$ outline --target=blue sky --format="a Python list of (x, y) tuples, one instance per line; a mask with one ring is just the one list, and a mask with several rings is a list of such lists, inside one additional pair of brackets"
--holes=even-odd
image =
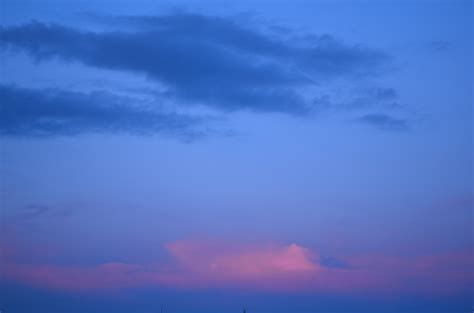
[(472, 2), (464, 1), (243, 1), (237, 3), (221, 1), (2, 1), (0, 49), (1, 59), (0, 95), (2, 251), (2, 304), (8, 312), (29, 312), (32, 306), (41, 312), (157, 311), (163, 303), (171, 312), (214, 312), (249, 307), (249, 312), (307, 312), (414, 311), (465, 312), (472, 308), (472, 117), (472, 29)]

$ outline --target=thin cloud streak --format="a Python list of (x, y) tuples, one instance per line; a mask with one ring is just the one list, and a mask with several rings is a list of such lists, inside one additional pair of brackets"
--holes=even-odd
[(383, 130), (398, 131), (406, 131), (410, 129), (410, 124), (408, 120), (404, 118), (399, 118), (386, 114), (379, 114), (373, 113), (375, 114), (367, 114), (360, 117), (355, 120), (357, 122), (369, 125)]

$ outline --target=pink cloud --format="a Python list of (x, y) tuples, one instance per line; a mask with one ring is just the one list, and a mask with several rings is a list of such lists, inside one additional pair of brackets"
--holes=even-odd
[(169, 244), (166, 246), (168, 250), (180, 263), (197, 271), (225, 272), (230, 275), (239, 275), (247, 277), (255, 277), (288, 273), (313, 272), (319, 270), (319, 265), (317, 261), (316, 255), (309, 250), (295, 244), (284, 246), (246, 247), (240, 248), (211, 245), (205, 243), (189, 241), (182, 241)]
[(250, 246), (244, 247), (240, 246), (192, 241), (181, 241), (166, 245), (168, 251), (177, 259), (177, 266), (190, 275), (190, 282), (195, 286), (248, 286), (265, 289), (293, 290), (298, 287), (297, 283), (306, 279), (321, 270), (318, 256), (314, 253), (307, 249), (295, 244), (284, 246)]

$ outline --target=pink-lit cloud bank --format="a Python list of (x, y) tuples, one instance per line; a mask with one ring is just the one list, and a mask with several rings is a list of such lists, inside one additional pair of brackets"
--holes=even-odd
[(349, 294), (360, 293), (390, 294), (395, 293), (453, 294), (469, 292), (473, 281), (472, 255), (468, 252), (409, 258), (369, 255), (346, 258), (344, 267), (329, 267), (324, 265), (318, 253), (296, 244), (284, 245), (255, 245), (251, 246), (223, 243), (213, 243), (201, 241), (179, 241), (164, 245), (172, 261), (165, 263), (131, 264), (121, 263), (107, 263), (91, 266), (83, 266), (20, 264), (4, 260), (3, 275), (7, 280), (36, 287), (78, 292), (118, 290), (127, 288), (159, 286), (163, 287), (192, 289), (215, 288), (232, 288), (259, 291), (325, 293)]

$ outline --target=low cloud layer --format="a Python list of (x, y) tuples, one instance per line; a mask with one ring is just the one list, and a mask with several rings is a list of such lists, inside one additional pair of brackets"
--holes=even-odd
[(296, 244), (284, 245), (257, 245), (247, 246), (235, 243), (195, 241), (175, 241), (164, 246), (170, 257), (168, 262), (141, 264), (132, 264), (112, 262), (94, 265), (21, 264), (4, 260), (4, 276), (8, 281), (40, 288), (55, 289), (70, 292), (94, 292), (158, 286), (192, 290), (215, 288), (227, 288), (271, 292), (300, 292), (332, 294), (394, 294), (457, 295), (469, 293), (472, 276), (472, 257), (468, 251), (449, 254), (409, 257), (389, 257), (378, 255), (368, 255), (356, 256), (339, 260), (332, 258), (332, 264), (328, 264), (327, 258), (322, 258), (316, 252)]

